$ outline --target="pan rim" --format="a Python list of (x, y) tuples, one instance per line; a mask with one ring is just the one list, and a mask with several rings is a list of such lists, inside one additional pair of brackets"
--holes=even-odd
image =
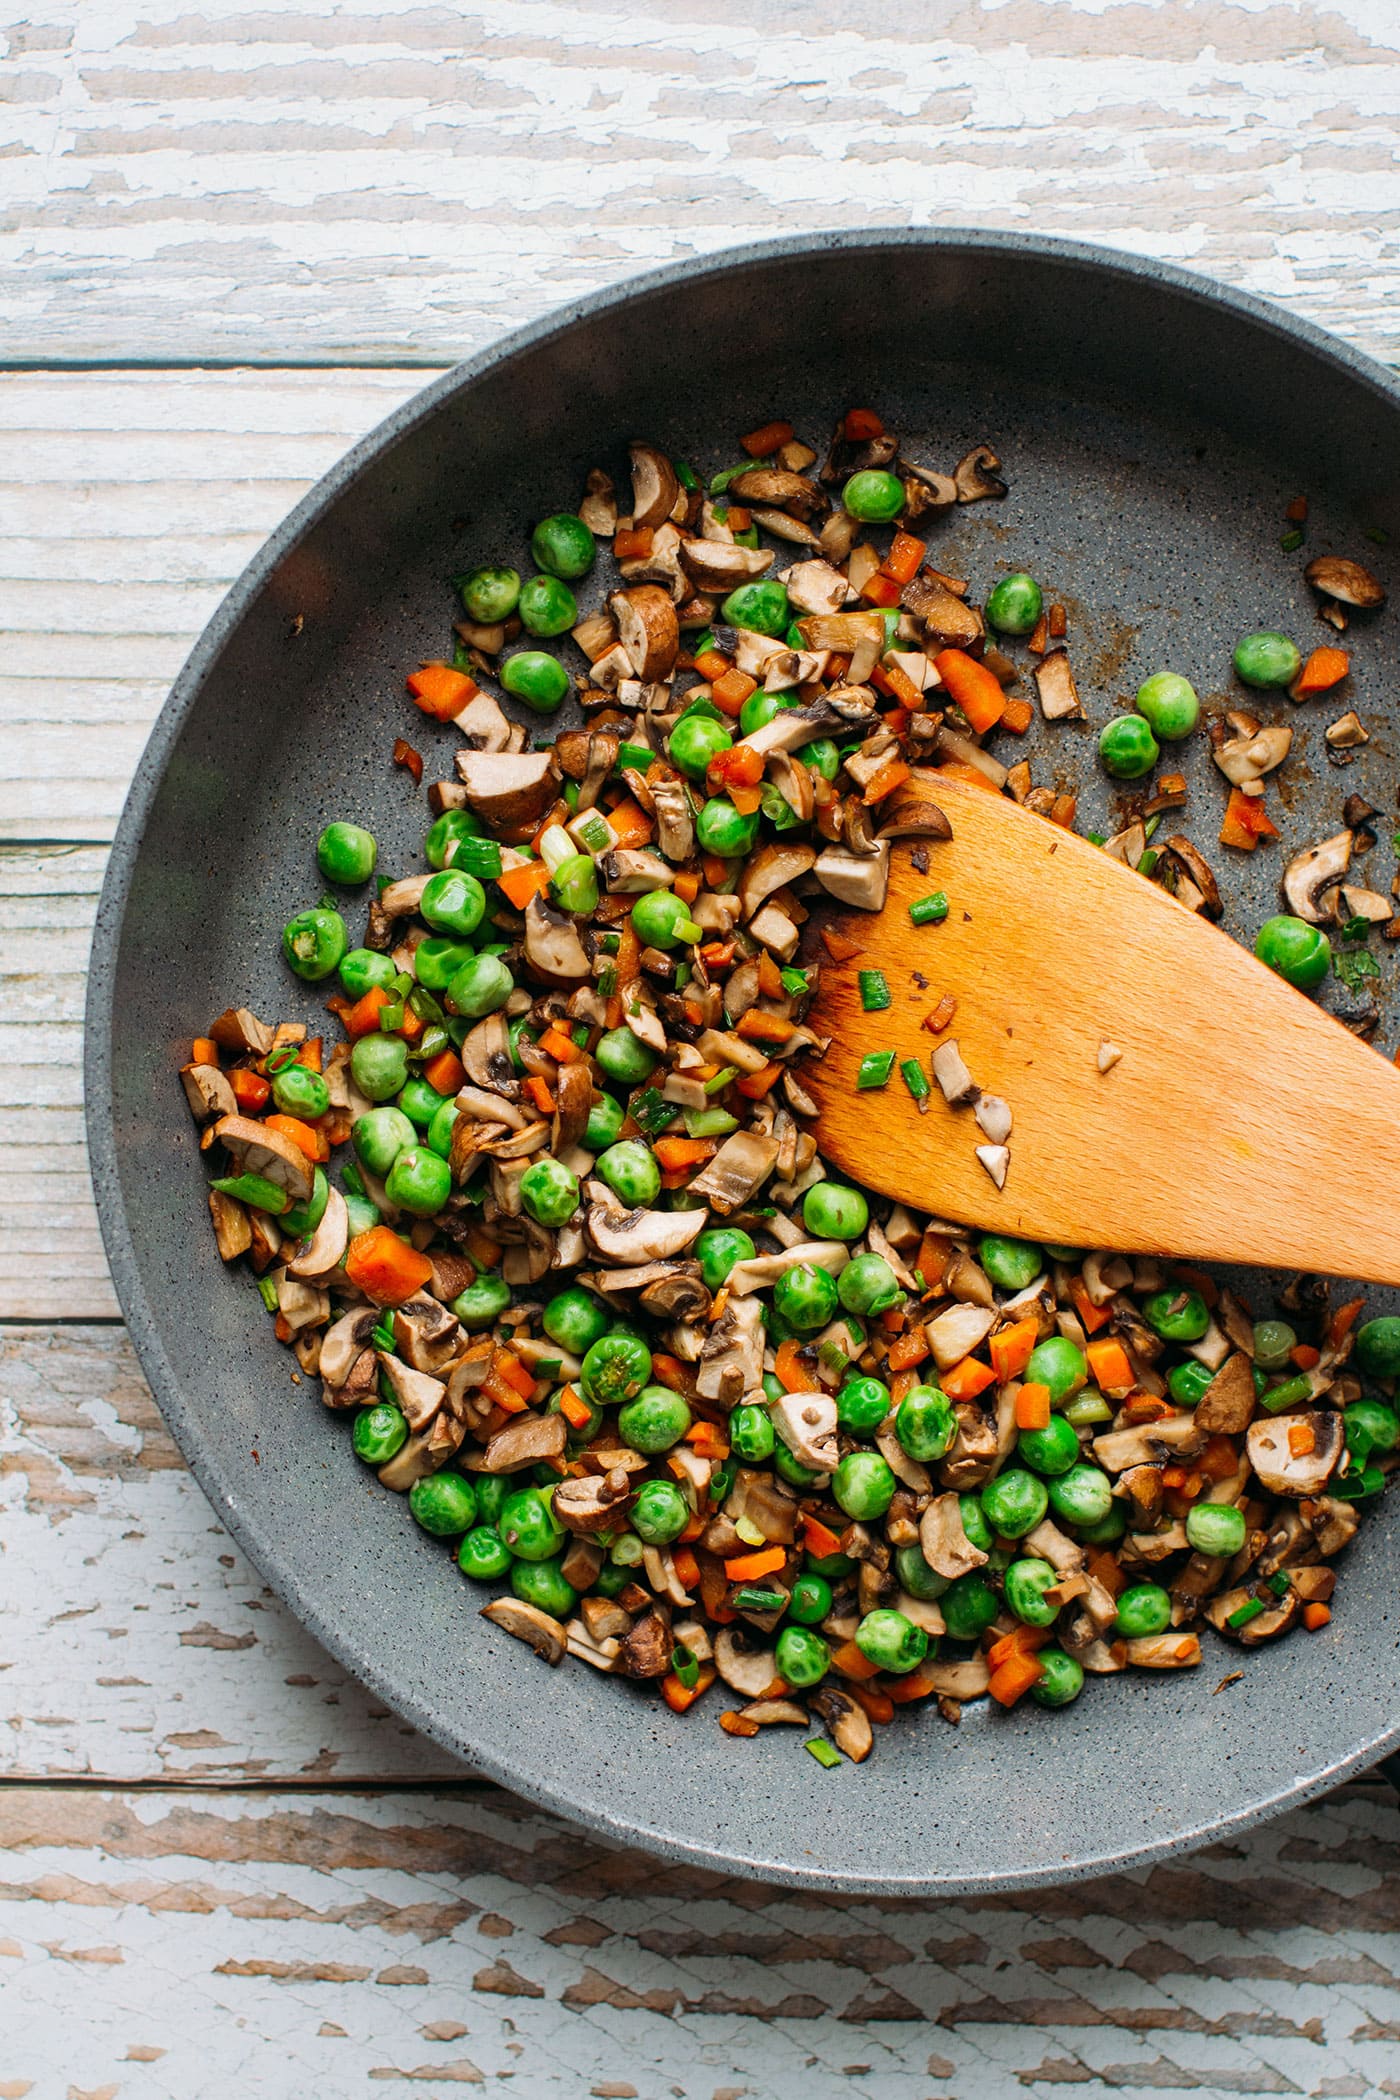
[(149, 734), (113, 837), (94, 927), (85, 1010), (84, 1091), (86, 1136), (101, 1233), (123, 1318), (166, 1425), (221, 1523), (302, 1624), (350, 1673), (432, 1741), (487, 1777), (573, 1823), (665, 1857), (789, 1887), (816, 1887), (853, 1895), (968, 1896), (1056, 1886), (1144, 1867), (1247, 1830), (1287, 1808), (1304, 1804), (1400, 1747), (1400, 1724), (1238, 1809), (1198, 1818), (1130, 1847), (1091, 1852), (1072, 1861), (1009, 1871), (863, 1874), (756, 1855), (689, 1838), (612, 1810), (604, 1799), (582, 1805), (563, 1788), (514, 1772), (508, 1761), (458, 1736), (408, 1685), (392, 1682), (348, 1626), (325, 1617), (301, 1576), (284, 1565), (206, 1447), (198, 1417), (165, 1351), (160, 1321), (141, 1279), (119, 1177), (111, 1052), (116, 965), (131, 885), (151, 810), (177, 742), (219, 655), (279, 564), (367, 467), (460, 391), (593, 317), (653, 296), (760, 266), (827, 254), (919, 249), (967, 257), (1031, 256), (1094, 276), (1158, 284), (1183, 303), (1222, 311), (1308, 354), (1370, 390), (1391, 413), (1400, 408), (1400, 381), (1377, 359), (1259, 297), (1166, 262), (1075, 240), (966, 227), (818, 231), (727, 248), (629, 276), (507, 334), (426, 384), (340, 457), (278, 525), (231, 586), (184, 662)]

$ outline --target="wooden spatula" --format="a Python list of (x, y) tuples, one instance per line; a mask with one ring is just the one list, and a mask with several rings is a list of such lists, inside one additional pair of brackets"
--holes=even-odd
[[(917, 1209), (989, 1230), (1053, 1243), (1283, 1266), (1400, 1284), (1400, 1071), (1262, 965), (1237, 942), (1095, 847), (1004, 799), (941, 775), (936, 792), (954, 837), (928, 846), (928, 874), (911, 866), (909, 841), (895, 842), (887, 902), (879, 915), (818, 905), (812, 917), (861, 947), (840, 965), (825, 959), (812, 1025), (833, 1039), (825, 1059), (803, 1061), (802, 1081), (820, 1102), (819, 1145), (835, 1168)], [(1013, 1113), (1005, 1185), (999, 1190), (975, 1153), (987, 1140), (968, 1107), (950, 1107), (936, 1083), (922, 1115), (898, 1068), (915, 1057), (929, 1077), (931, 1052), (952, 1037), (979, 1087), (1005, 1099)], [(858, 1092), (861, 1060), (884, 1049), (897, 1052), (889, 1084)], [(859, 970), (883, 971), (892, 998), (888, 1011), (863, 1010)], [(944, 923), (914, 926), (909, 903), (941, 889), (951, 905)], [(946, 993), (958, 1002), (952, 1023), (936, 1037), (922, 1023)], [(1122, 1054), (1100, 1071), (1105, 1044)]]

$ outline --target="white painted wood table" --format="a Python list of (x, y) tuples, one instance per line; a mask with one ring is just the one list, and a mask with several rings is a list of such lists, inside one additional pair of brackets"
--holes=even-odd
[(1081, 235), (1180, 259), (1279, 298), (1395, 361), (1400, 280), (1400, 20), (1393, 0), (1026, 0), (891, 10), (860, 0), (783, 10), (758, 0), (483, 0), (474, 11), (414, 0), (5, 0), (0, 18), (0, 902), (0, 1548), (0, 2096), (362, 2094), (372, 2085), (694, 2100), (1049, 2096), (1055, 2090), (1400, 2095), (1400, 1813), (1379, 1777), (1191, 1861), (1064, 1892), (937, 1906), (786, 1894), (609, 1850), (464, 1774), (342, 1675), (231, 1548), (163, 1430), (121, 1329), (101, 1254), (81, 1145), (79, 1052), (85, 951), (106, 848), (143, 737), (174, 671), (229, 580), (308, 483), (428, 374), (518, 321), (644, 264), (793, 226), (976, 221)]

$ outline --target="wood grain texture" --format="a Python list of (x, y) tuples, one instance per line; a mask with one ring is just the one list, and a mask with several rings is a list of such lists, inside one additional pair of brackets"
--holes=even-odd
[(1080, 0), (1012, 0), (991, 10), (952, 0), (894, 18), (874, 0), (818, 0), (799, 11), (719, 0), (487, 0), (463, 9), (425, 0), (27, 0), (5, 8), (10, 71), (0, 118), (0, 268), (7, 270), (8, 355), (48, 361), (177, 357), (452, 360), (506, 328), (642, 267), (804, 227), (971, 223), (1079, 236), (1180, 261), (1289, 302), (1384, 354), (1394, 352), (1400, 221), (1400, 20), (1387, 0)]
[(1061, 1891), (943, 1904), (795, 1894), (668, 1865), (598, 1844), (499, 1794), (210, 1795), (33, 1788), (0, 1795), (0, 1975), (29, 2013), (0, 2040), (0, 2095), (92, 2095), (319, 2094), (329, 2098), (418, 2083), (439, 2097), (473, 2085), (538, 2100), (849, 2100), (1050, 2100), (1063, 2093), (1395, 2095), (1400, 2008), (1400, 1814), (1388, 1791), (1354, 1788), (1186, 1863)]
[[(914, 1207), (1035, 1241), (1294, 1268), (1400, 1283), (1400, 1231), (1356, 1178), (1359, 1159), (1383, 1178), (1400, 1175), (1400, 1070), (1257, 962), (1239, 942), (1089, 843), (1001, 797), (945, 776), (933, 784), (954, 836), (927, 847), (928, 873), (914, 869), (906, 842), (893, 846), (888, 897), (882, 913), (838, 912), (833, 925), (861, 951), (843, 967), (825, 963), (814, 1026), (833, 1039), (828, 1055), (803, 1069), (821, 1108), (822, 1152), (841, 1169)], [(955, 1041), (974, 1080), (1013, 1109), (1009, 1174), (999, 1191), (975, 1155), (985, 1141), (970, 1107), (949, 1106), (935, 1082), (922, 1115), (896, 1069), (884, 1088), (857, 1090), (862, 1059), (888, 1049), (928, 1071), (936, 1041)], [(908, 906), (940, 888), (951, 900), (944, 923), (914, 927)], [(887, 1010), (863, 1010), (860, 971), (881, 970), (892, 1000)], [(921, 1024), (943, 994), (958, 1000), (955, 1020), (937, 1040)], [(1097, 1052), (1109, 1041), (1122, 1060), (1101, 1074)], [(1190, 1114), (1182, 1113), (1182, 1072), (1191, 1072)], [(827, 921), (814, 913), (807, 944), (820, 960), (814, 929)]]

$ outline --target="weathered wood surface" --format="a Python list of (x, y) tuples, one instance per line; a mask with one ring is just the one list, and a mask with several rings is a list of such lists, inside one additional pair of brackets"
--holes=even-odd
[(838, 2100), (857, 2092), (889, 2100), (1050, 2100), (1067, 2089), (1162, 2094), (1396, 2095), (1399, 2030), (1400, 1816), (1389, 1790), (1354, 1788), (1188, 1863), (1072, 1889), (938, 1906), (770, 1891), (599, 1845), (495, 1792), (267, 1795), (32, 1788), (0, 1795), (0, 1974), (27, 2009), (0, 2043), (0, 2096), (26, 2096), (361, 2094), (369, 2085), (419, 2083), (438, 2096), (472, 2085), (537, 2100)]
[(816, 0), (798, 9), (697, 0), (599, 7), (590, 0), (494, 0), (468, 10), (422, 0), (32, 0), (10, 3), (0, 182), (10, 204), (0, 228), (11, 354), (39, 361), (179, 357), (450, 360), (519, 321), (647, 265), (797, 228), (966, 222), (1075, 235), (1179, 260), (1288, 301), (1376, 349), (1391, 345), (1400, 268), (1394, 140), (1400, 105), (1400, 18), (1389, 0), (1215, 0), (1203, 5), (1015, 0), (985, 10), (962, 0), (894, 13), (870, 0)]

